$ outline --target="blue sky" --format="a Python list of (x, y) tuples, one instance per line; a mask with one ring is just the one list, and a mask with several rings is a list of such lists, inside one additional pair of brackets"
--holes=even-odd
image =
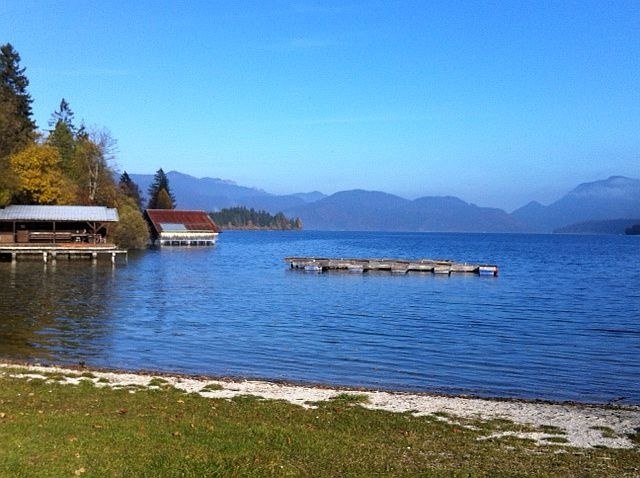
[(513, 209), (532, 199), (548, 204), (579, 183), (619, 174), (640, 178), (640, 1), (493, 2), (377, 1), (108, 1), (4, 0), (0, 5), (0, 42), (11, 42), (21, 56), (29, 78), (35, 119), (43, 130), (64, 96), (80, 121), (108, 129), (118, 142), (117, 167), (133, 173), (151, 173), (160, 167), (199, 176), (219, 177), (278, 193), (318, 190), (328, 193), (355, 188), (382, 190), (406, 197), (450, 194), (480, 205)]

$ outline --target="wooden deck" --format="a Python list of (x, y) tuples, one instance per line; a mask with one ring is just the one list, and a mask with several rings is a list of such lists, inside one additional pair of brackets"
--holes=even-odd
[(100, 257), (110, 258), (111, 262), (115, 264), (118, 258), (122, 258), (126, 263), (127, 259), (127, 251), (118, 249), (115, 245), (111, 244), (64, 243), (48, 244), (38, 244), (30, 243), (22, 244), (15, 243), (11, 244), (0, 244), (0, 258), (10, 258), (13, 263), (20, 258), (31, 258), (40, 256), (44, 262), (55, 261), (58, 259), (68, 259), (83, 258), (96, 260)]
[(498, 266), (488, 264), (472, 264), (446, 260), (418, 259), (414, 260), (398, 259), (374, 259), (340, 258), (296, 257), (287, 257), (283, 260), (289, 264), (291, 269), (313, 272), (342, 271), (352, 273), (364, 273), (372, 271), (385, 271), (395, 274), (406, 274), (410, 272), (416, 272), (449, 275), (453, 273), (463, 273), (493, 276), (498, 276)]

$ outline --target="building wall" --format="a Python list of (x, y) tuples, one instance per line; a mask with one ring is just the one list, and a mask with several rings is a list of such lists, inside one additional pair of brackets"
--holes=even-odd
[(155, 245), (164, 246), (169, 246), (174, 245), (178, 246), (183, 245), (214, 245), (217, 239), (218, 233), (177, 232), (171, 232), (167, 233), (163, 232), (154, 242)]

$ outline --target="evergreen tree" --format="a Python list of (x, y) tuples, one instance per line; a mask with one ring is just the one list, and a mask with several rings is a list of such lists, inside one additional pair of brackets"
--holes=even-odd
[(125, 170), (120, 177), (119, 183), (119, 187), (122, 193), (133, 200), (140, 211), (143, 207), (141, 193), (139, 187), (130, 177)]
[(224, 208), (217, 212), (213, 212), (209, 214), (216, 224), (224, 228), (233, 229), (277, 229), (281, 230), (302, 229), (302, 221), (298, 218), (288, 219), (281, 211), (274, 216), (267, 212), (262, 210), (258, 211), (241, 206), (240, 207)]
[(49, 126), (53, 128), (50, 133), (46, 143), (57, 148), (61, 157), (61, 163), (63, 171), (73, 177), (74, 167), (73, 163), (76, 143), (76, 129), (73, 123), (73, 113), (69, 106), (68, 102), (63, 98), (61, 101), (59, 110), (54, 112), (49, 122)]
[[(148, 190), (148, 198), (147, 209), (174, 209), (176, 204), (175, 198), (170, 189), (168, 178), (161, 167), (156, 173), (153, 181)], [(166, 206), (170, 203), (170, 207), (158, 207), (158, 197), (163, 189), (168, 197), (168, 201), (164, 199), (163, 205)]]
[(5, 157), (0, 157), (0, 207), (3, 207), (9, 204), (17, 186), (17, 179), (11, 167), (10, 168), (9, 156)]
[(32, 100), (27, 90), (29, 82), (25, 74), (25, 68), (20, 67), (20, 56), (10, 43), (0, 46), (0, 158), (5, 158), (25, 147), (33, 141), (36, 127), (35, 123), (31, 118), (32, 113), (31, 106)]
[[(28, 81), (20, 64), (20, 57), (10, 44), (0, 45), (0, 208), (12, 201), (24, 204), (97, 204), (119, 208), (122, 220), (115, 226), (116, 239), (122, 247), (142, 248), (146, 246), (148, 239), (148, 230), (140, 209), (140, 191), (125, 173), (124, 182), (129, 182), (126, 188), (128, 195), (116, 185), (110, 163), (114, 157), (116, 142), (106, 130), (87, 131), (82, 124), (79, 129), (74, 125), (73, 114), (68, 102), (63, 98), (57, 111), (53, 113), (49, 124), (52, 128), (45, 144), (36, 143), (36, 125), (32, 119), (31, 98), (27, 91)], [(164, 195), (170, 198), (165, 190)]]
[(63, 98), (62, 99), (58, 110), (53, 113), (48, 123), (50, 127), (54, 127), (60, 123), (64, 123), (68, 127), (71, 132), (75, 134), (75, 127), (73, 123), (74, 114), (70, 107), (69, 103)]

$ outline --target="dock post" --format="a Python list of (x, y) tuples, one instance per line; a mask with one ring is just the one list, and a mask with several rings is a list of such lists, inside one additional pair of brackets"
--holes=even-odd
[(47, 262), (48, 256), (47, 252), (43, 252), (43, 260), (45, 264)]
[(117, 253), (113, 252), (111, 254), (111, 260), (112, 264), (115, 264), (116, 260), (116, 254)]
[(16, 252), (12, 252), (11, 255), (11, 260), (12, 264), (16, 263), (17, 259), (17, 254)]
[(56, 252), (52, 252), (51, 255), (52, 261), (54, 261), (55, 262), (57, 258), (57, 256)]

